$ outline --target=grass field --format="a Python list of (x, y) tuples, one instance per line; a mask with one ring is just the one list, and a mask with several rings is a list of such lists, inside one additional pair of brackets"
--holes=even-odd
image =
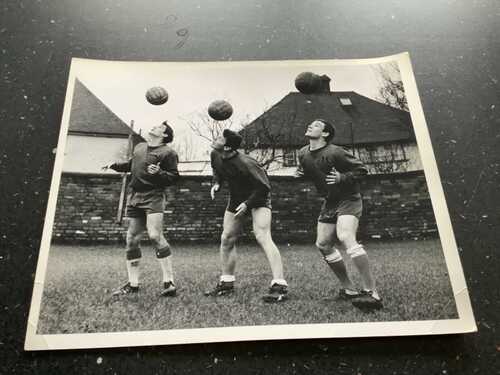
[[(215, 298), (203, 296), (203, 291), (216, 283), (219, 272), (217, 245), (173, 245), (175, 274), (179, 295), (171, 299), (157, 297), (160, 290), (160, 270), (151, 248), (143, 247), (141, 286), (140, 294), (119, 299), (110, 298), (110, 292), (126, 280), (124, 250), (115, 246), (78, 247), (74, 246), (51, 246), (38, 329), (38, 333), (77, 333), (146, 330), (276, 324), (425, 320), (457, 318), (455, 304), (440, 244), (435, 240), (415, 242), (378, 242), (366, 244), (381, 295), (385, 305), (383, 310), (368, 314), (358, 311), (348, 302), (339, 302), (334, 300), (338, 284), (317, 251), (311, 246), (302, 245), (280, 246), (290, 290), (290, 300), (283, 304), (269, 305), (260, 301), (270, 282), (270, 271), (263, 252), (252, 244), (240, 246), (237, 273), (237, 291), (233, 296)], [(359, 286), (359, 278), (348, 260), (349, 269)]]

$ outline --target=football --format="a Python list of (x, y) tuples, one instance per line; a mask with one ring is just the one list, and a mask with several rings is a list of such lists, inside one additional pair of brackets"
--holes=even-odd
[(231, 104), (224, 100), (216, 100), (210, 104), (208, 108), (208, 112), (209, 116), (215, 120), (220, 121), (226, 120), (230, 118), (233, 112), (233, 108), (232, 108)]
[(168, 100), (168, 96), (169, 98), (167, 91), (162, 87), (157, 86), (151, 88), (147, 90), (146, 94), (146, 98), (149, 103), (153, 105), (160, 105), (165, 104)]
[(298, 91), (304, 94), (313, 94), (319, 90), (321, 81), (320, 76), (314, 73), (310, 72), (302, 72), (296, 77), (295, 81), (295, 85)]

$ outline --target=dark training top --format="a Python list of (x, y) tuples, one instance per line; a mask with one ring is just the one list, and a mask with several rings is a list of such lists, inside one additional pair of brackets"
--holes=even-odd
[[(357, 199), (361, 197), (360, 192), (359, 179), (367, 174), (367, 170), (363, 163), (349, 152), (343, 148), (332, 144), (328, 144), (321, 148), (311, 151), (308, 145), (299, 150), (298, 156), (299, 164), (297, 171), (303, 173), (305, 178), (312, 180), (317, 189), (319, 194), (331, 201), (338, 201)], [(340, 182), (332, 185), (327, 185), (325, 178), (334, 167), (340, 174)]]
[(256, 160), (244, 154), (237, 152), (226, 158), (214, 149), (211, 154), (211, 164), (213, 171), (214, 183), (222, 184), (225, 180), (228, 183), (231, 199), (237, 200), (245, 202), (248, 208), (252, 208), (257, 207), (268, 199), (270, 191), (270, 184), (267, 174), (264, 169), (260, 166)]
[[(131, 172), (131, 179), (129, 186), (133, 191), (140, 192), (148, 191), (156, 189), (162, 189), (175, 183), (179, 177), (179, 173), (177, 168), (178, 160), (178, 155), (172, 148), (167, 145), (162, 145), (154, 147), (149, 146), (145, 141), (137, 145), (134, 149), (132, 158), (128, 162), (111, 164), (110, 168), (118, 172)], [(151, 174), (147, 172), (147, 167), (152, 164), (159, 164), (160, 170), (157, 174)]]

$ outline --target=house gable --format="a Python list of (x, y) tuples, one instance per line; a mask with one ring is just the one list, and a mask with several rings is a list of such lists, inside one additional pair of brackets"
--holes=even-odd
[(69, 133), (83, 135), (104, 136), (126, 138), (131, 134), (135, 134), (132, 129), (128, 126), (85, 86), (82, 82), (77, 79), (75, 81), (74, 92), (69, 123)]
[[(333, 142), (340, 145), (351, 145), (353, 140), (355, 145), (359, 145), (416, 141), (409, 113), (378, 102), (351, 91), (345, 92), (332, 91), (309, 95), (305, 95), (297, 92), (290, 93), (264, 113), (240, 131), (247, 145), (258, 148), (273, 147), (299, 147), (307, 143), (304, 134), (307, 125), (315, 119), (320, 118), (331, 121), (335, 124), (337, 133)], [(345, 107), (341, 105), (340, 98), (349, 98), (353, 106)]]

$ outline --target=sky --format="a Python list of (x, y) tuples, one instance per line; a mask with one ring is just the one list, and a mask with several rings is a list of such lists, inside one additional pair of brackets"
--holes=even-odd
[[(134, 130), (147, 134), (147, 129), (167, 119), (174, 129), (175, 135), (174, 143), (180, 144), (189, 139), (195, 144), (196, 158), (205, 159), (209, 144), (191, 131), (187, 121), (199, 119), (200, 114), (206, 114), (209, 105), (213, 100), (223, 99), (228, 101), (234, 108), (232, 119), (236, 125), (256, 118), (290, 92), (297, 91), (294, 85), (295, 78), (300, 72), (309, 71), (322, 75), (326, 73), (331, 79), (330, 86), (332, 91), (354, 91), (362, 95), (375, 99), (380, 82), (374, 65), (362, 64), (354, 64), (348, 65), (329, 62), (292, 62), (200, 63), (117, 62), (89, 60), (80, 60), (74, 75), (108, 107), (128, 125), (134, 119)], [(163, 86), (169, 94), (169, 100), (165, 105), (156, 106), (149, 104), (145, 98), (146, 90), (154, 86)]]

